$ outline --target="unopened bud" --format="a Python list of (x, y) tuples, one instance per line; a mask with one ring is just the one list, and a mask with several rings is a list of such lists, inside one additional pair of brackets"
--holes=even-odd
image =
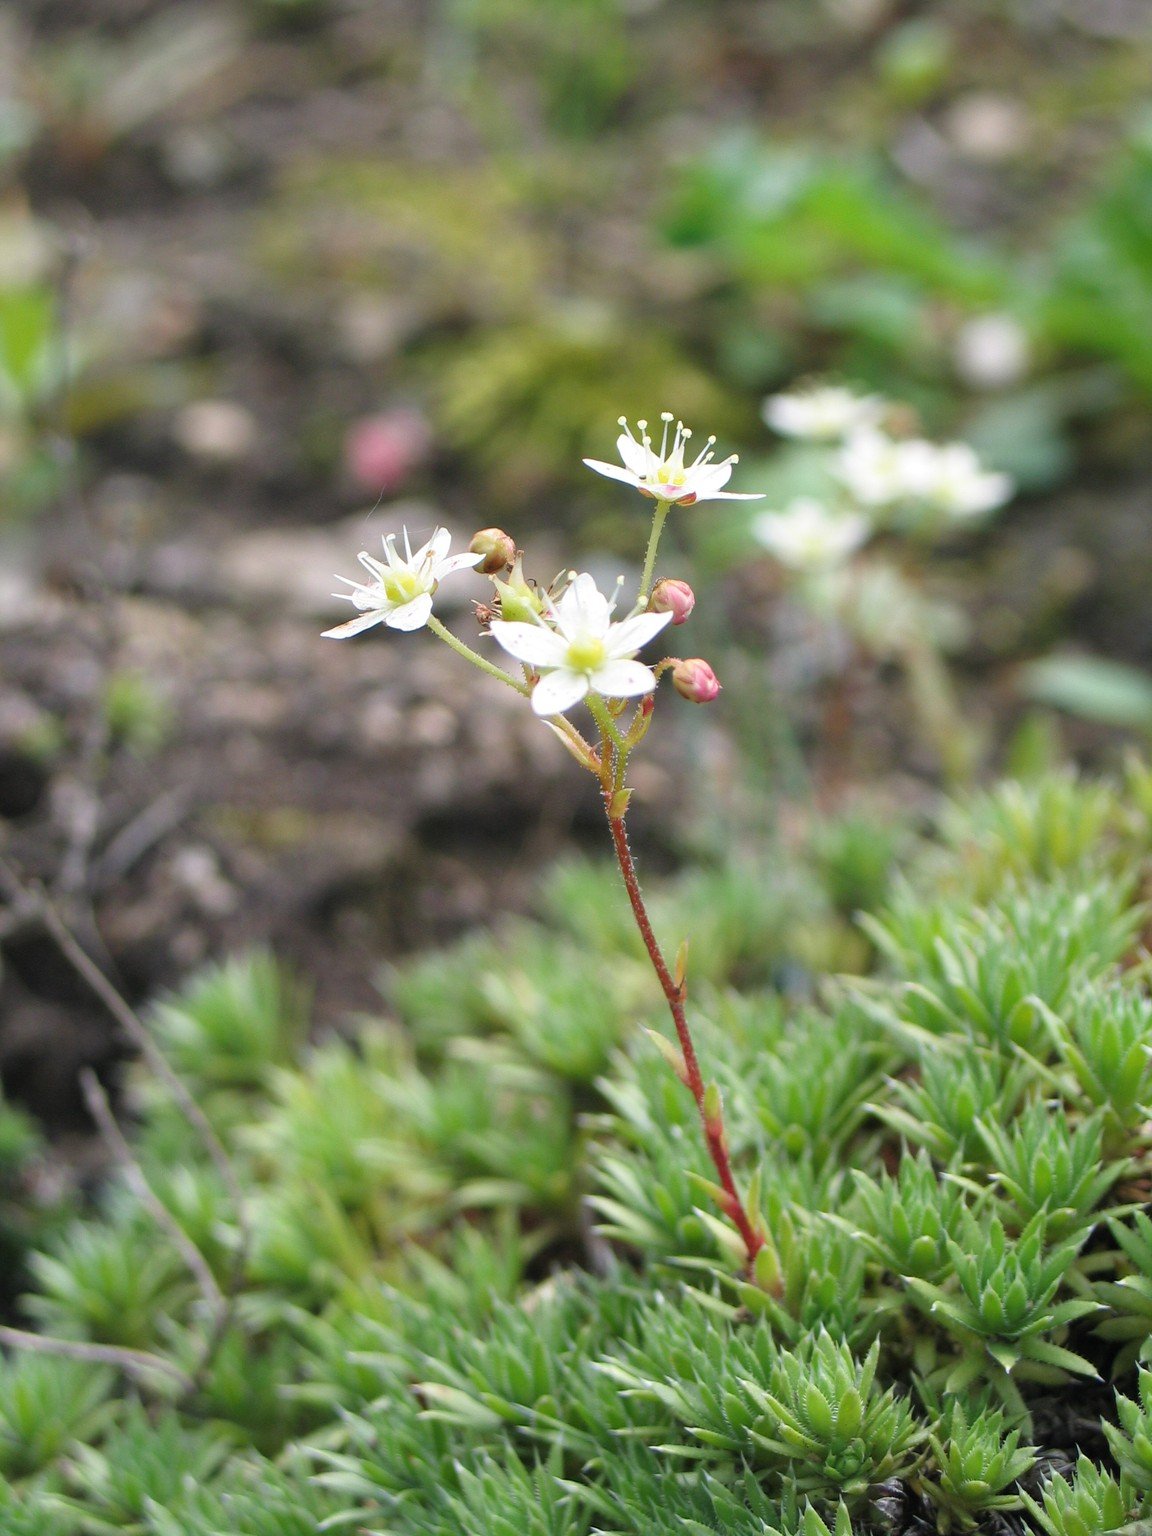
[(495, 577), (494, 584), (499, 601), (501, 619), (513, 622), (534, 622), (543, 610), (543, 600), (538, 590), (529, 583), (523, 575), (521, 559), (517, 556), (512, 570), (507, 581)]
[(690, 702), (705, 703), (713, 701), (721, 690), (721, 686), (711, 666), (700, 657), (677, 661), (672, 671), (672, 681), (678, 693)]
[(474, 534), (469, 547), (470, 553), (481, 555), (481, 560), (476, 569), (484, 575), (494, 575), (505, 570), (513, 563), (516, 553), (515, 544), (510, 535), (498, 528), (485, 528)]
[(689, 618), (695, 606), (695, 596), (693, 590), (685, 581), (674, 578), (663, 578), (656, 583), (648, 600), (648, 611), (658, 613), (672, 613), (672, 626), (682, 625)]

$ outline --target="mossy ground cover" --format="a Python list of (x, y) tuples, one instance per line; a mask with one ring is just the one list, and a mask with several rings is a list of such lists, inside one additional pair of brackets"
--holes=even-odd
[(14, 1349), (0, 1371), (3, 1529), (23, 1536), (130, 1531), (155, 1536), (301, 1536), (320, 1531), (521, 1535), (989, 1530), (1089, 1536), (1142, 1520), (1152, 1488), (1152, 1376), (1142, 1363), (1152, 1327), (1152, 1225), (1146, 1217), (1152, 1029), (1145, 948), (1150, 780), (1138, 769), (1120, 786), (1058, 778), (1002, 788), (951, 808), (888, 869), (893, 832), (855, 819), (823, 827), (803, 856), (777, 854), (680, 878), (655, 903), (662, 932), (696, 931), (691, 963), (701, 1056), (723, 1092), (735, 1165), (772, 1238), (749, 1276), (733, 1233), (716, 1215), (694, 1105), (640, 1025), (661, 1026), (659, 1005), (608, 871), (571, 865), (550, 882), (538, 922), (507, 925), (386, 977), (387, 1017), (309, 1046), (304, 993), (270, 960), (236, 961), (204, 975), (152, 1014), (154, 1032), (223, 1140), (242, 1192), (241, 1206), (164, 1084), (135, 1068), (125, 1095), (138, 1169), (108, 1178), (81, 1212), (35, 1200), (35, 1138), (12, 1111), (4, 1121), (4, 1235), (24, 1321), (46, 1338), (140, 1352), (105, 1363)]

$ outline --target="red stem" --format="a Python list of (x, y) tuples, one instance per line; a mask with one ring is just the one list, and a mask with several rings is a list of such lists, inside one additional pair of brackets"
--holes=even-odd
[(604, 797), (615, 852), (636, 923), (672, 1016), (685, 1065), (686, 1083), (696, 1103), (708, 1150), (724, 1194), (722, 1209), (737, 1228), (744, 1244), (749, 1270), (765, 1241), (763, 1235), (756, 1230), (738, 1192), (732, 1172), (722, 1115), (709, 1116), (705, 1104), (705, 1086), (684, 1010), (685, 987), (674, 980), (653, 932), (629, 846), (623, 817), (612, 815), (612, 793), (606, 787)]

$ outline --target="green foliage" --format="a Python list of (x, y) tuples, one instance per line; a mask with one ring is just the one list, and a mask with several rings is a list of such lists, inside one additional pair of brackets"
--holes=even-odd
[(1003, 1054), (974, 1050), (964, 1053), (954, 1050), (927, 1051), (919, 1063), (919, 1079), (894, 1079), (890, 1085), (891, 1100), (873, 1105), (876, 1115), (914, 1145), (928, 1149), (942, 1162), (979, 1160), (983, 1155), (982, 1124), (998, 1119), (1008, 1122), (1015, 1113), (1028, 1080), (1027, 1068)]
[(994, 1185), (1007, 1197), (1021, 1226), (1039, 1214), (1044, 1217), (1048, 1234), (1056, 1238), (1083, 1228), (1112, 1185), (1128, 1171), (1129, 1164), (1124, 1159), (1101, 1163), (1102, 1127), (1098, 1118), (1073, 1126), (1063, 1114), (1053, 1115), (1050, 1106), (1038, 1099), (1025, 1109), (1008, 1130), (997, 1122), (979, 1126), (987, 1151), (987, 1166)]
[(1098, 1326), (1098, 1332), (1105, 1338), (1130, 1342), (1118, 1359), (1118, 1366), (1129, 1366), (1144, 1342), (1152, 1333), (1152, 1221), (1146, 1213), (1138, 1210), (1131, 1215), (1130, 1222), (1114, 1220), (1108, 1224), (1125, 1264), (1120, 1266), (1118, 1279), (1102, 1281), (1097, 1288), (1100, 1299), (1109, 1305), (1111, 1312)]
[(850, 916), (860, 911), (873, 911), (881, 905), (887, 894), (895, 859), (906, 834), (906, 828), (900, 823), (864, 811), (846, 814), (818, 823), (813, 831), (811, 852), (819, 877), (833, 904), (838, 910)]
[[(507, 326), (482, 333), (465, 345), (457, 344), (436, 369), (439, 421), (446, 440), (469, 457), (493, 484), (493, 493), (504, 499), (540, 491), (567, 465), (598, 451), (605, 413), (643, 414), (650, 399), (675, 399), (686, 419), (706, 419), (719, 425), (740, 421), (740, 415), (719, 386), (659, 331), (637, 331), (629, 348), (619, 349), (620, 318), (607, 307), (574, 304), (525, 324)], [(611, 406), (607, 400), (606, 381), (610, 380)]]
[(1105, 1148), (1114, 1154), (1139, 1143), (1152, 1095), (1152, 1003), (1133, 987), (1121, 984), (1086, 987), (1074, 998), (1056, 1033), (1057, 1052), (1073, 1081), (1065, 1091), (1068, 1099), (1081, 1095), (1087, 1106), (1103, 1111)]
[(845, 278), (861, 263), (905, 280), (910, 298), (941, 290), (980, 304), (996, 298), (1002, 276), (990, 257), (954, 237), (929, 211), (866, 161), (822, 154), (819, 149), (765, 144), (748, 135), (732, 136), (686, 169), (663, 226), (670, 242), (685, 247), (712, 246), (743, 279), (792, 287)]
[(453, 0), (446, 10), (457, 48), (473, 59), (473, 68), (464, 73), (460, 85), (485, 95), (492, 89), (492, 78), (505, 60), (515, 60), (520, 81), (530, 78), (540, 93), (544, 119), (555, 133), (581, 140), (606, 127), (638, 71), (626, 24), (626, 8), (617, 0), (553, 0), (544, 11), (522, 0)]
[(1071, 1482), (1055, 1475), (1045, 1484), (1041, 1502), (1026, 1494), (1023, 1500), (1046, 1536), (1098, 1536), (1127, 1527), (1133, 1512), (1133, 1499), (1112, 1476), (1096, 1467), (1086, 1456), (1080, 1456)]
[(152, 679), (140, 673), (122, 670), (111, 674), (106, 683), (103, 706), (109, 734), (115, 743), (122, 744), (138, 756), (147, 756), (162, 748), (171, 733), (172, 723), (171, 708)]
[(1138, 1399), (1131, 1399), (1117, 1392), (1116, 1402), (1118, 1425), (1104, 1421), (1102, 1426), (1125, 1485), (1145, 1497), (1152, 1492), (1152, 1373), (1141, 1366), (1138, 1381)]
[(967, 1529), (977, 1525), (980, 1517), (991, 1511), (1018, 1508), (1023, 1500), (1019, 1492), (1007, 1492), (1036, 1464), (1033, 1450), (1019, 1445), (1020, 1430), (1008, 1427), (1002, 1410), (984, 1408), (970, 1412), (959, 1398), (951, 1402), (928, 1439), (938, 1467), (938, 1480), (927, 1483), (930, 1496), (938, 1503), (948, 1524)]
[(93, 1536), (115, 1533), (145, 1536), (156, 1512), (169, 1517), (179, 1514), (180, 1505), (198, 1486), (211, 1480), (229, 1454), (227, 1442), (211, 1431), (186, 1427), (174, 1413), (150, 1417), (139, 1404), (132, 1404), (100, 1448), (80, 1444), (73, 1449), (67, 1470), (77, 1494), (52, 1495), (49, 1506), (77, 1513), (80, 1530)]
[(208, 1489), (185, 1489), (175, 1510), (153, 1508), (149, 1515), (148, 1536), (245, 1536), (316, 1536), (326, 1528), (325, 1522), (336, 1521), (344, 1512), (344, 1501), (298, 1476), (293, 1476), (274, 1465), (254, 1458), (232, 1466), (227, 1476)]
[(1096, 196), (1067, 226), (1053, 254), (1051, 290), (1045, 295), (1044, 318), (1055, 339), (1080, 351), (1115, 358), (1145, 389), (1152, 385), (1152, 354), (1148, 347), (1150, 308), (1148, 279), (1152, 266), (1152, 248), (1147, 211), (1149, 188), (1152, 184), (1152, 129), (1146, 117), (1135, 128), (1126, 152), (1106, 170)]
[(265, 1086), (271, 1069), (291, 1062), (302, 1040), (306, 1019), (306, 994), (270, 954), (257, 954), (229, 960), (204, 971), (192, 987), (156, 1006), (150, 1019), (158, 1041), (172, 1064), (191, 1085), (210, 1091), (224, 1088), (259, 1089)]
[(76, 1441), (95, 1439), (111, 1417), (112, 1373), (106, 1368), (56, 1357), (31, 1354), (8, 1360), (0, 1374), (0, 1473), (10, 1479), (22, 1479), (45, 1469)]
[(889, 1390), (881, 1393), (874, 1384), (880, 1345), (875, 1343), (862, 1364), (853, 1359), (846, 1345), (836, 1343), (823, 1331), (793, 1354), (780, 1354), (770, 1384), (772, 1390), (759, 1397), (774, 1418), (767, 1436), (753, 1435), (767, 1451), (786, 1461), (796, 1491), (826, 1497), (834, 1489), (845, 1499), (858, 1500), (870, 1486), (909, 1469), (923, 1434), (906, 1402)]
[(1097, 1311), (1096, 1303), (1083, 1299), (1054, 1300), (1063, 1280), (1077, 1257), (1079, 1243), (1073, 1239), (1048, 1246), (1043, 1216), (1036, 1217), (1012, 1243), (999, 1219), (981, 1220), (965, 1211), (959, 1239), (947, 1239), (955, 1273), (951, 1284), (938, 1285), (910, 1276), (906, 1281), (911, 1298), (949, 1333), (960, 1348), (959, 1358), (940, 1367), (936, 1375), (944, 1391), (956, 1392), (987, 1382), (1021, 1418), (1026, 1412), (1016, 1382), (1029, 1379), (1058, 1384), (1071, 1374), (1095, 1376), (1093, 1365), (1061, 1344), (1069, 1324)]
[(1089, 720), (1146, 735), (1152, 731), (1152, 681), (1145, 672), (1125, 664), (1095, 657), (1072, 654), (1053, 654), (1031, 663), (1021, 676), (1021, 686), (1025, 696), (1037, 702)]
[(1109, 850), (1109, 835), (1120, 822), (1120, 806), (1115, 790), (1107, 784), (1082, 781), (1071, 772), (1060, 770), (1028, 783), (1010, 779), (963, 802), (945, 806), (939, 829), (948, 852), (945, 878), (965, 881), (974, 896), (984, 900), (1012, 878), (1051, 881), (1064, 873), (1076, 874)]
[(159, 1340), (164, 1320), (189, 1298), (188, 1283), (172, 1245), (141, 1223), (131, 1225), (75, 1224), (56, 1241), (51, 1252), (34, 1254), (30, 1265), (37, 1290), (25, 1299), (25, 1307), (48, 1329), (65, 1337), (146, 1350)]
[(946, 1275), (950, 1259), (946, 1240), (956, 1228), (964, 1202), (960, 1183), (946, 1176), (953, 1171), (945, 1167), (943, 1181), (926, 1152), (922, 1149), (916, 1157), (903, 1156), (895, 1175), (886, 1174), (877, 1179), (862, 1174), (854, 1181), (853, 1205), (859, 1209), (859, 1219), (854, 1231), (890, 1274), (936, 1282)]
[[(153, 1351), (195, 1379), (190, 1389), (146, 1371), (129, 1397), (112, 1370), (48, 1356), (12, 1356), (0, 1378), (0, 1463), (31, 1536), (317, 1536), (322, 1529), (442, 1536), (468, 1529), (582, 1536), (842, 1536), (876, 1527), (876, 1497), (909, 1499), (941, 1531), (982, 1529), (1005, 1513), (1047, 1536), (1114, 1530), (1152, 1509), (1152, 1372), (1130, 1373), (1152, 1333), (1152, 1221), (1139, 1207), (1146, 1183), (1150, 1012), (1136, 955), (1148, 829), (1111, 788), (1058, 778), (948, 808), (942, 838), (906, 849), (900, 879), (871, 885), (877, 969), (794, 997), (771, 984), (796, 975), (806, 912), (826, 913), (837, 878), (805, 865), (773, 884), (746, 862), (674, 880), (657, 897), (662, 929), (687, 932), (706, 898), (723, 941), (698, 963), (691, 1018), (702, 1059), (721, 1093), (737, 1177), (767, 1236), (751, 1275), (721, 1213), (692, 1100), (637, 1022), (657, 1007), (613, 889), (588, 865), (562, 870), (542, 906), (543, 917), (396, 970), (387, 987), (398, 1021), (364, 1021), (355, 1036), (306, 1047), (301, 993), (267, 957), (209, 971), (154, 1013), (159, 1037), (218, 1120), (244, 1193), (242, 1210), (160, 1085), (136, 1073), (139, 1160), (155, 1194), (236, 1299), (203, 1361), (210, 1316), (190, 1266), (127, 1180), (111, 1180), (96, 1206), (38, 1245), (23, 1306), (28, 1318), (61, 1336)], [(1073, 1482), (1034, 1483), (1054, 1417), (1070, 1405), (1115, 1469), (1082, 1462)], [(1075, 1394), (1112, 1372), (1118, 1417), (1101, 1430)], [(34, 1142), (13, 1134), (13, 1195)]]

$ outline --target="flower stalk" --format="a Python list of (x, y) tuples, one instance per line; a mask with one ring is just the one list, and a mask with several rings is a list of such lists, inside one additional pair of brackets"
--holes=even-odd
[(652, 525), (648, 541), (641, 580), (638, 600), (641, 605), (646, 603), (652, 587), (656, 558), (663, 529), (672, 503), (665, 500), (656, 500)]
[(614, 851), (636, 925), (664, 996), (678, 1039), (683, 1067), (675, 1069), (695, 1100), (709, 1156), (716, 1171), (721, 1209), (736, 1228), (743, 1243), (748, 1273), (754, 1273), (756, 1257), (767, 1241), (739, 1193), (732, 1169), (720, 1095), (716, 1086), (705, 1083), (686, 1014), (687, 982), (680, 962), (674, 977), (656, 938), (645, 903), (627, 835), (626, 822), (628, 791), (623, 788), (628, 752), (613, 725), (611, 736), (602, 723), (601, 790)]

